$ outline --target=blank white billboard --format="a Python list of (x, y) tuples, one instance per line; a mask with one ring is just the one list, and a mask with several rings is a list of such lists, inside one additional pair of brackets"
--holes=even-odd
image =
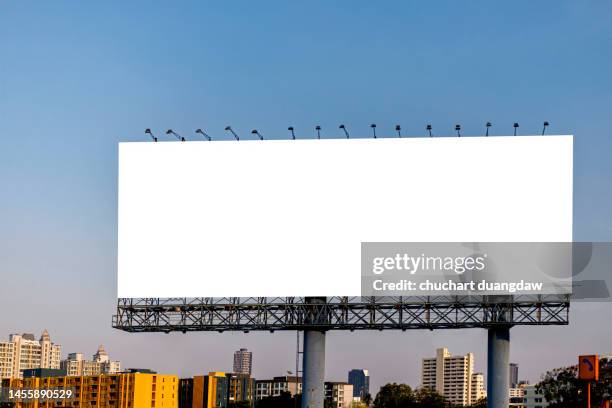
[(570, 242), (572, 238), (572, 136), (523, 136), (517, 137), (407, 138), (379, 139), (291, 140), (137, 143), (119, 144), (118, 266), (118, 297), (139, 297), (360, 296), (360, 251), (362, 242)]

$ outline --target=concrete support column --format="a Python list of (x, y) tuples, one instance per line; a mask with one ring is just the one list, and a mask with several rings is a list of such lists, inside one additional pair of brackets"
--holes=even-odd
[(487, 373), (487, 408), (507, 408), (509, 403), (509, 364), (510, 342), (510, 326), (493, 327), (488, 329), (488, 350)]
[(303, 372), (302, 387), (302, 408), (324, 408), (325, 350), (325, 331), (318, 329), (327, 323), (327, 315), (325, 309), (326, 297), (307, 297), (304, 302), (307, 304), (304, 322), (312, 327), (304, 331), (303, 342), (303, 364), (302, 368)]
[(303, 373), (302, 396), (302, 408), (324, 408), (324, 402), (325, 348), (325, 332), (309, 330), (304, 332), (303, 359)]

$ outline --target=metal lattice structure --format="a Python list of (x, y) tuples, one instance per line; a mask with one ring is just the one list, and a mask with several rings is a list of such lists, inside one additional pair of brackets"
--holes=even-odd
[(445, 297), (330, 297), (323, 303), (314, 304), (297, 297), (269, 298), (123, 298), (118, 300), (117, 311), (112, 323), (114, 328), (130, 332), (248, 331), (305, 330), (385, 330), (487, 328), (499, 326), (530, 325), (566, 325), (569, 321), (569, 296), (540, 296), (490, 297), (485, 296)]

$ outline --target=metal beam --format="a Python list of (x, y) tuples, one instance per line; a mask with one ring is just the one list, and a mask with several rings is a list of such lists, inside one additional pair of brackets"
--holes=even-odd
[(392, 330), (486, 328), (511, 325), (567, 325), (569, 321), (569, 296), (542, 295), (538, 296), (516, 296), (501, 302), (496, 297), (478, 296), (452, 297), (336, 297), (328, 298), (326, 303), (312, 305), (303, 298), (143, 298), (139, 299), (123, 298), (118, 300), (116, 312), (112, 322), (114, 328), (130, 332), (249, 331), (302, 330)]

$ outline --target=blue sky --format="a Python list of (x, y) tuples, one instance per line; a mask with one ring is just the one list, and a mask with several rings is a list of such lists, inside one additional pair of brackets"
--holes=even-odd
[[(483, 134), (485, 121), (493, 122), (492, 134), (511, 134), (513, 121), (520, 122), (520, 134), (540, 133), (543, 120), (552, 122), (548, 133), (575, 134), (575, 184), (574, 239), (609, 241), (612, 235), (612, 2), (530, 1), (504, 2), (469, 1), (411, 2), (322, 1), (298, 2), (120, 2), (86, 3), (59, 1), (34, 3), (2, 2), (0, 15), (0, 308), (13, 312), (0, 314), (0, 338), (11, 332), (49, 330), (66, 351), (94, 352), (98, 343), (105, 343), (110, 353), (132, 365), (144, 365), (166, 347), (178, 344), (189, 352), (169, 354), (157, 368), (178, 371), (177, 360), (184, 375), (220, 368), (235, 347), (247, 346), (259, 352), (261, 376), (283, 372), (292, 359), (292, 335), (213, 335), (133, 337), (109, 329), (116, 283), (116, 186), (117, 142), (144, 140), (143, 129), (150, 126), (161, 138), (163, 130), (172, 128), (188, 138), (196, 138), (192, 130), (201, 127), (215, 138), (227, 138), (222, 129), (229, 124), (246, 138), (253, 127), (269, 138), (287, 138), (287, 125), (295, 126), (298, 137), (313, 137), (315, 124), (322, 125), (324, 137), (339, 137), (338, 124), (345, 123), (353, 136), (370, 136), (369, 123), (378, 123), (378, 135), (392, 135), (395, 124), (401, 124), (404, 135), (423, 136), (425, 124), (432, 123), (435, 135), (452, 134), (455, 123), (461, 123), (464, 135)], [(391, 334), (381, 341), (390, 352), (367, 358), (362, 351), (381, 336), (365, 334), (358, 339), (340, 334), (330, 335), (330, 373), (340, 379), (354, 365), (367, 365), (379, 379), (400, 379), (416, 385), (420, 357), (434, 353), (435, 346), (447, 343), (453, 352), (475, 351), (484, 368), (484, 332), (464, 331), (460, 341), (451, 332)], [(611, 315), (609, 305), (576, 305), (569, 328), (514, 329), (513, 357), (533, 379), (556, 363), (572, 362), (577, 351), (611, 353), (598, 338), (612, 335), (612, 329), (589, 328), (590, 316)], [(592, 344), (579, 346), (582, 330), (592, 330)], [(208, 356), (201, 345), (214, 345), (223, 339), (218, 352)]]

